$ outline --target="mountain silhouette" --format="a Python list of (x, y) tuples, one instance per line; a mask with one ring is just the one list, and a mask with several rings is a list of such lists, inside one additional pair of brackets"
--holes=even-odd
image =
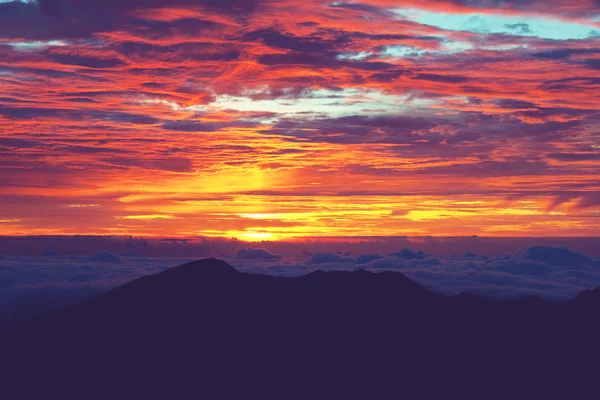
[(568, 304), (550, 304), (536, 298), (501, 303), (466, 293), (451, 297), (435, 294), (397, 272), (315, 272), (294, 279), (245, 274), (218, 259), (207, 259), (175, 267), (155, 275), (146, 276), (70, 308), (46, 314), (15, 327), (2, 327), (3, 391), (11, 398), (53, 397), (62, 398), (268, 398), (289, 399), (385, 398), (434, 399), (457, 398), (587, 398), (598, 377), (600, 289), (584, 292)]

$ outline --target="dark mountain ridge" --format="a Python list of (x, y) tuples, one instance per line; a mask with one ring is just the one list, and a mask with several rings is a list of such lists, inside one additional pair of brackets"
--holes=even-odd
[(449, 297), (435, 294), (397, 272), (314, 272), (296, 279), (244, 274), (220, 260), (208, 259), (176, 267), (155, 275), (143, 277), (97, 297), (67, 309), (45, 314), (13, 329), (4, 329), (3, 350), (5, 389), (27, 396), (58, 395), (68, 398), (84, 398), (101, 394), (106, 398), (190, 398), (436, 398), (550, 398), (562, 393), (570, 397), (591, 390), (598, 371), (600, 290), (586, 291), (567, 304), (550, 304), (534, 298), (502, 303), (468, 294)]

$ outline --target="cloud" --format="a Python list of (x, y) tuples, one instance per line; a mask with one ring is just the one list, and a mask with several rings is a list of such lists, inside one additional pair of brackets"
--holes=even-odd
[(585, 64), (591, 68), (596, 70), (600, 70), (600, 58), (595, 58), (593, 59), (589, 59), (585, 61)]
[[(221, 257), (241, 271), (279, 276), (297, 276), (321, 269), (329, 271), (342, 270), (398, 271), (436, 292), (453, 295), (465, 292), (501, 299), (528, 296), (538, 296), (553, 301), (566, 301), (583, 290), (600, 287), (600, 258), (593, 259), (583, 254), (564, 247), (552, 246), (533, 246), (500, 256), (489, 256), (462, 252), (460, 246), (448, 241), (461, 255), (429, 255), (423, 251), (405, 250), (385, 256), (372, 253), (359, 254), (353, 257), (344, 252), (319, 252), (309, 256), (299, 254), (298, 250), (305, 246), (289, 247), (279, 255), (263, 248), (240, 247), (234, 257)], [(0, 319), (27, 317), (52, 308), (66, 306), (106, 291), (144, 275), (153, 274), (201, 257), (177, 258), (128, 256), (121, 258), (110, 252), (101, 252), (98, 256), (11, 257), (2, 260), (0, 267)], [(183, 250), (185, 244), (179, 242), (168, 243)], [(350, 247), (359, 253), (361, 248), (360, 244)], [(190, 247), (190, 254), (198, 251)], [(482, 241), (477, 238), (470, 238), (474, 241)], [(328, 246), (324, 242), (318, 246)], [(375, 248), (372, 242), (368, 247)]]
[(528, 275), (540, 277), (548, 274), (553, 271), (550, 267), (542, 263), (530, 262), (511, 260), (500, 261), (496, 266), (496, 270), (509, 273), (515, 275)]
[(122, 60), (114, 58), (109, 59), (75, 55), (65, 54), (53, 54), (49, 56), (53, 60), (61, 64), (78, 66), (92, 68), (112, 68), (121, 66), (125, 64)]
[(600, 160), (600, 154), (596, 153), (553, 153), (548, 155), (548, 157), (551, 158), (562, 161), (587, 161)]
[(94, 256), (90, 257), (90, 261), (101, 262), (117, 262), (121, 261), (121, 260), (119, 256), (109, 251), (104, 251)]
[(330, 7), (339, 8), (343, 8), (351, 10), (376, 14), (386, 14), (390, 12), (384, 8), (379, 7), (371, 5), (366, 3), (350, 2), (336, 2), (330, 4)]
[(533, 53), (532, 55), (533, 57), (549, 59), (558, 60), (567, 60), (573, 56), (592, 53), (596, 53), (599, 51), (596, 49), (574, 48), (553, 48), (555, 49), (546, 50), (541, 52)]
[(169, 121), (163, 124), (163, 128), (170, 131), (187, 132), (212, 132), (217, 131), (223, 126), (216, 123), (211, 123), (192, 121)]
[(123, 263), (106, 262), (110, 258), (106, 255), (91, 257), (59, 256), (53, 257), (12, 257), (1, 262), (0, 269), (0, 320), (29, 318), (42, 312), (74, 304), (124, 284), (138, 277), (163, 271), (169, 267), (185, 263), (191, 259), (148, 258), (130, 259)]
[(312, 53), (321, 53), (331, 51), (334, 44), (327, 41), (321, 41), (313, 39), (291, 36), (280, 32), (274, 29), (264, 29), (261, 30), (250, 32), (244, 36), (244, 40), (260, 40), (265, 44), (272, 47), (291, 50), (299, 52)]
[(576, 252), (564, 247), (535, 246), (524, 250), (523, 250), (515, 254), (515, 257), (527, 260), (537, 261), (556, 266), (571, 266), (588, 265), (592, 263), (592, 259), (586, 255), (578, 252)]
[(526, 34), (534, 32), (530, 29), (530, 28), (528, 24), (524, 23), (517, 23), (513, 24), (505, 24), (504, 27), (508, 29), (512, 30), (519, 34)]
[(306, 267), (330, 270), (348, 270), (365, 269), (373, 271), (396, 270), (436, 292), (452, 295), (468, 292), (492, 298), (505, 299), (532, 296), (538, 296), (551, 301), (565, 301), (573, 297), (583, 290), (600, 286), (600, 270), (596, 261), (582, 254), (565, 248), (548, 246), (533, 246), (514, 253), (496, 257), (483, 256), (468, 252), (462, 255), (432, 256), (420, 251), (405, 250), (385, 256), (368, 255), (355, 257), (345, 257), (335, 253), (315, 254), (302, 263), (288, 262), (286, 266), (275, 269), (255, 267), (252, 272), (261, 272), (284, 276), (298, 276), (307, 272)]
[(422, 260), (428, 257), (428, 255), (426, 254), (421, 250), (415, 252), (409, 249), (405, 249), (401, 251), (389, 255), (404, 259), (411, 260), (415, 259), (416, 260)]
[(243, 248), (238, 251), (235, 257), (236, 259), (249, 260), (278, 260), (282, 258), (282, 256), (273, 254), (263, 248)]
[(74, 283), (55, 282), (39, 284), (32, 284), (22, 285), (6, 288), (0, 288), (0, 320), (23, 320), (56, 309), (67, 307), (100, 294), (126, 282), (118, 280), (110, 282)]
[(158, 170), (184, 173), (193, 171), (193, 161), (187, 158), (174, 156), (168, 157), (162, 157), (141, 159), (130, 157), (125, 157), (113, 156), (111, 157), (102, 159), (104, 162), (119, 166), (133, 167), (137, 167), (141, 169), (152, 170)]
[(326, 253), (319, 253), (313, 255), (304, 262), (308, 265), (318, 264), (316, 265), (323, 264), (332, 264), (351, 262), (355, 260), (349, 257), (344, 257), (338, 254)]
[(42, 252), (41, 256), (46, 257), (59, 257), (60, 255), (58, 252), (53, 250), (47, 249)]
[(357, 257), (356, 259), (356, 263), (359, 264), (366, 264), (376, 260), (382, 259), (383, 257), (379, 255), (375, 254), (370, 254), (372, 255), (362, 255)]
[(427, 74), (419, 74), (414, 77), (414, 79), (421, 80), (444, 83), (463, 83), (467, 82), (471, 79), (465, 76), (451, 75)]
[[(179, 231), (172, 221), (118, 220), (123, 215), (168, 214), (186, 222), (186, 235), (256, 235), (247, 219), (236, 213), (242, 195), (245, 209), (261, 202), (280, 218), (260, 220), (261, 234), (275, 237), (357, 235), (503, 235), (518, 226), (523, 236), (595, 236), (599, 222), (597, 153), (593, 139), (600, 121), (596, 105), (600, 103), (596, 2), (534, 1), (379, 0), (341, 1), (180, 0), (120, 1), (42, 0), (0, 2), (0, 132), (0, 174), (8, 191), (0, 196), (1, 219), (20, 222), (0, 224), (1, 234), (112, 234), (117, 233), (174, 235)], [(60, 206), (72, 198), (87, 198), (100, 209), (69, 209)], [(567, 193), (577, 204), (561, 203), (548, 213), (548, 204)], [(223, 198), (209, 207), (201, 201), (215, 191)], [(436, 219), (410, 219), (416, 214)]]

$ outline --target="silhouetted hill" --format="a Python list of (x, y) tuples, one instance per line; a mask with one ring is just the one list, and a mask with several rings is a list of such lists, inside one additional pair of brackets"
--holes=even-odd
[(279, 398), (363, 398), (429, 398), (434, 399), (457, 398), (578, 398), (593, 386), (597, 378), (600, 298), (598, 290), (584, 292), (568, 305), (548, 304), (536, 298), (502, 303), (468, 294), (450, 297), (434, 294), (397, 272), (315, 272), (295, 279), (241, 273), (221, 260), (208, 259), (176, 267), (155, 275), (143, 277), (69, 309), (43, 315), (15, 329), (5, 329), (3, 363), (4, 390), (30, 398), (34, 396), (65, 398)]
[(600, 303), (600, 287), (592, 290), (584, 290), (574, 299), (574, 303), (579, 305), (583, 305), (598, 306)]

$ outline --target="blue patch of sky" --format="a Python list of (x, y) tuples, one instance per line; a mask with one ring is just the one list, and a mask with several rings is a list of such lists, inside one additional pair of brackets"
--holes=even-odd
[(427, 11), (416, 9), (394, 9), (393, 12), (409, 20), (447, 30), (458, 31), (466, 31), (478, 33), (501, 34), (507, 34), (521, 36), (537, 37), (556, 40), (583, 39), (587, 38), (597, 27), (592, 21), (578, 23), (534, 16), (527, 16), (480, 14), (457, 14)]

